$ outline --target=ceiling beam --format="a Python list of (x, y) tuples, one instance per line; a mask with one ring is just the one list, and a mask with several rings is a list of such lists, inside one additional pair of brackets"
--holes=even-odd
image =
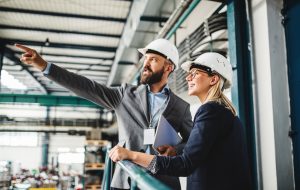
[(100, 63), (96, 64), (88, 63), (80, 63), (65, 61), (56, 61), (47, 59), (47, 62), (50, 62), (56, 64), (72, 64), (77, 65), (75, 64), (81, 65), (85, 65), (94, 66), (92, 65), (104, 67), (111, 68), (111, 65), (105, 65)]
[[(111, 52), (115, 52), (117, 48), (117, 47), (98, 46), (92, 46), (73, 44), (59, 43), (55, 43), (51, 42), (48, 47), (61, 48), (74, 49), (87, 50), (102, 51)], [(0, 42), (4, 43), (5, 44), (13, 45), (16, 43), (20, 43), (20, 44), (37, 46), (46, 47), (44, 42), (33, 41), (16, 39), (8, 39), (0, 38)]]
[(8, 25), (0, 24), (0, 29), (5, 29), (22, 30), (30, 31), (45, 32), (55, 33), (64, 34), (73, 34), (84, 35), (88, 35), (100, 37), (100, 36), (103, 37), (120, 38), (121, 38), (121, 35), (117, 34), (98, 33), (91, 33), (87, 32), (73, 31), (62, 30), (54, 29), (44, 28), (28, 27), (16, 26), (12, 26)]
[(141, 16), (140, 19), (141, 21), (156, 22), (166, 22), (169, 18), (168, 17), (164, 17), (152, 16)]
[[(107, 61), (105, 60), (113, 61), (114, 59), (114, 57), (96, 57), (88, 56), (72, 55), (66, 55), (51, 53), (44, 53), (43, 51), (42, 56), (51, 56), (60, 57), (75, 58), (80, 58), (87, 59), (100, 60)], [(24, 52), (18, 51), (14, 51), (18, 54), (20, 54)]]
[(56, 106), (54, 107), (61, 106), (69, 106), (82, 107), (103, 108), (87, 100), (74, 96), (65, 96), (45, 95), (40, 95), (20, 94), (1, 94), (0, 101), (0, 103), (37, 103), (41, 105), (39, 106)]
[(120, 61), (119, 60), (118, 65), (135, 65), (136, 63), (129, 61)]
[(72, 70), (76, 70), (76, 72), (83, 71), (91, 71), (100, 72), (104, 72), (109, 73), (110, 71), (110, 70), (96, 69), (89, 69), (91, 68), (84, 69), (76, 68), (69, 66), (66, 67), (65, 65), (63, 68), (68, 70), (68, 69)]
[(57, 128), (53, 130), (49, 130), (45, 128), (46, 129), (41, 129), (37, 130), (33, 129), (1, 129), (0, 127), (0, 132), (17, 132), (19, 133), (24, 132), (28, 133), (29, 132), (46, 133), (51, 133), (55, 134), (60, 133), (66, 133), (70, 135), (86, 136), (84, 135), (86, 135), (86, 131), (89, 131), (88, 128), (85, 132), (84, 130), (61, 130), (57, 129)]
[(38, 15), (51, 16), (60, 17), (77, 18), (81, 19), (100, 20), (114, 22), (120, 22), (124, 23), (126, 22), (126, 18), (107, 17), (99, 16), (82, 15), (69, 13), (63, 13), (57, 12), (43, 11), (35, 10), (21, 9), (6, 7), (0, 7), (0, 11), (3, 12), (21, 13)]

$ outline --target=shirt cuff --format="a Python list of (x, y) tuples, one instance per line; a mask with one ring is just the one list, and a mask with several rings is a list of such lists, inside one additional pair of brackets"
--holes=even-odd
[(157, 160), (157, 156), (154, 156), (154, 157), (146, 169), (152, 173), (152, 174), (156, 174), (158, 171)]
[(50, 71), (50, 69), (52, 64), (48, 62), (47, 61), (47, 65), (46, 68), (42, 71), (44, 75), (48, 75)]

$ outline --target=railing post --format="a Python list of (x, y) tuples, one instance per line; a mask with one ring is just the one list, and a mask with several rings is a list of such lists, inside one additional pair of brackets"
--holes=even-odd
[(112, 162), (108, 155), (109, 155), (108, 153), (110, 149), (111, 148), (107, 148), (105, 160), (105, 166), (104, 173), (102, 181), (102, 190), (110, 190), (111, 177), (112, 173)]
[(131, 190), (136, 190), (137, 188), (137, 182), (134, 180), (132, 180), (130, 186), (131, 186)]

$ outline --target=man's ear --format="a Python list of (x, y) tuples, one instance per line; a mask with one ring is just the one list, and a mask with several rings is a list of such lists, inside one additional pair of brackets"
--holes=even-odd
[(173, 71), (174, 65), (167, 62), (166, 72), (167, 71), (169, 71), (171, 73)]
[(174, 69), (175, 69), (173, 64), (170, 64), (169, 67), (171, 73)]
[(211, 77), (210, 85), (212, 85), (212, 86), (216, 84), (220, 79), (220, 77), (216, 74), (212, 76)]

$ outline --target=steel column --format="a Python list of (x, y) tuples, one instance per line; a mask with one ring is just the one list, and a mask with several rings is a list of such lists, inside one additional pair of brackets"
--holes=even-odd
[(285, 6), (282, 12), (284, 17), (283, 23), (285, 27), (286, 43), (287, 53), (288, 75), (289, 83), (290, 103), (291, 115), (290, 113), (291, 121), (291, 129), (290, 136), (292, 137), (293, 147), (293, 154), (295, 182), (295, 189), (300, 189), (300, 116), (300, 74), (299, 76), (300, 68), (300, 55), (299, 50), (300, 38), (299, 33), (300, 35), (300, 2), (295, 0), (285, 0)]
[(42, 140), (42, 167), (44, 167), (44, 168), (48, 167), (48, 163), (49, 147), (50, 137), (49, 133), (45, 133)]
[(248, 45), (251, 46), (249, 32), (249, 23), (247, 23), (246, 6), (245, 1), (235, 0), (227, 0), (227, 19), (228, 29), (229, 51), (230, 62), (231, 62), (233, 69), (233, 83), (231, 91), (232, 97), (232, 101), (236, 108), (239, 116), (242, 122), (244, 127), (244, 131), (246, 135), (249, 157), (251, 169), (253, 189), (259, 189), (260, 174), (258, 169), (256, 137), (256, 131), (254, 123), (253, 94), (252, 87), (251, 64), (251, 53), (248, 48)]

